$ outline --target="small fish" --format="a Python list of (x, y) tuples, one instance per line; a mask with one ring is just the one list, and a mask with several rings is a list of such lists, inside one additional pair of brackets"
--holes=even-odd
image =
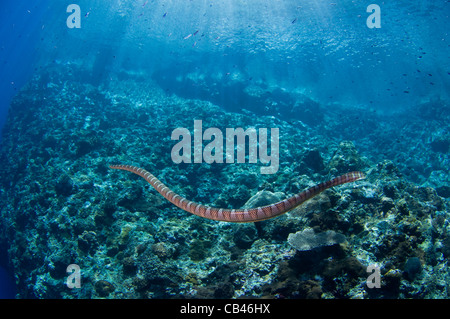
[(186, 36), (185, 35), (184, 40), (188, 39), (193, 35), (191, 34), (190, 34)]
[(166, 12), (163, 14), (163, 18), (165, 18), (167, 14), (167, 12)]
[(406, 91), (402, 91), (405, 93), (409, 93), (409, 91), (405, 90)]
[(148, 2), (148, 0), (146, 1), (145, 2), (142, 6), (143, 7), (145, 7)]
[(194, 36), (200, 31), (198, 30), (194, 32), (193, 35)]
[(294, 24), (297, 20), (297, 18), (293, 19), (295, 20), (292, 20), (291, 24)]

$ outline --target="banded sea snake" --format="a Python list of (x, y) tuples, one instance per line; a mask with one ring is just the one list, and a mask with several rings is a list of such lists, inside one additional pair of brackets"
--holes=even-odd
[(153, 175), (144, 169), (135, 166), (127, 165), (110, 165), (110, 169), (118, 169), (132, 172), (142, 177), (156, 189), (163, 197), (176, 206), (192, 214), (209, 219), (219, 221), (242, 223), (251, 222), (255, 222), (270, 219), (281, 215), (291, 210), (327, 189), (336, 186), (356, 181), (365, 178), (364, 174), (358, 171), (347, 173), (325, 182), (316, 185), (286, 199), (270, 205), (247, 209), (226, 209), (210, 207), (193, 202), (175, 193), (160, 181)]

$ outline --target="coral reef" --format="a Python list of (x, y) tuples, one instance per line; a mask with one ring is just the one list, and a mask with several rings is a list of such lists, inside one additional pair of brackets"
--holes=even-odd
[[(111, 79), (107, 87), (89, 84), (76, 65), (60, 63), (41, 70), (14, 99), (3, 134), (0, 157), (1, 215), (0, 243), (6, 248), (16, 277), (19, 298), (441, 298), (448, 298), (450, 243), (448, 165), (449, 161), (448, 136), (440, 128), (449, 121), (448, 102), (439, 100), (418, 106), (403, 116), (388, 116), (362, 111), (355, 126), (355, 116), (333, 104), (333, 111), (304, 96), (273, 88), (270, 94), (255, 85), (245, 88), (242, 83), (233, 89), (245, 89), (249, 103), (257, 102), (270, 107), (258, 113), (256, 105), (246, 110), (230, 109), (207, 99), (192, 99), (211, 95), (209, 91), (193, 97), (165, 93), (163, 83), (133, 79)], [(278, 127), (280, 132), (280, 169), (275, 175), (261, 175), (257, 164), (174, 164), (170, 159), (172, 131), (178, 127), (192, 128), (193, 118), (203, 120), (204, 127)], [(232, 224), (202, 219), (178, 209), (163, 199), (142, 179), (107, 169), (111, 163), (126, 163), (145, 167), (175, 191), (196, 202), (230, 208), (257, 206), (285, 198), (336, 175), (357, 169), (367, 173), (366, 180), (328, 190), (282, 217), (253, 224)], [(332, 242), (319, 242), (305, 249), (289, 245), (289, 234), (342, 234)], [(68, 289), (66, 267), (75, 263), (81, 268), (81, 289)], [(368, 265), (378, 265), (381, 275), (379, 288), (368, 288)], [(270, 116), (292, 102), (293, 106), (278, 117)], [(422, 126), (424, 116), (428, 119), (427, 127)]]
[(308, 227), (301, 231), (299, 231), (294, 234), (290, 234), (288, 237), (288, 242), (291, 246), (297, 250), (302, 251), (311, 250), (320, 247), (326, 246), (330, 246), (343, 243), (346, 241), (345, 236), (337, 233), (331, 230), (325, 231), (326, 232), (315, 233), (313, 229)]

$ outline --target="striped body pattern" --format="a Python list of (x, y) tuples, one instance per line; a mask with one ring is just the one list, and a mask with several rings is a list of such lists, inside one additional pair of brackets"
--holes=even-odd
[(228, 209), (216, 208), (207, 206), (193, 202), (175, 193), (149, 172), (139, 167), (128, 165), (110, 165), (110, 169), (118, 169), (132, 172), (142, 177), (149, 183), (166, 199), (176, 206), (186, 211), (198, 216), (213, 220), (220, 221), (241, 223), (250, 222), (255, 222), (270, 219), (281, 215), (291, 210), (327, 189), (336, 186), (356, 181), (365, 178), (364, 173), (357, 171), (348, 173), (314, 186), (289, 198), (270, 205), (248, 209)]

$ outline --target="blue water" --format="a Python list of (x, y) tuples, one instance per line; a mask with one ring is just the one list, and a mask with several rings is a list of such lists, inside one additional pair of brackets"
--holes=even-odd
[(42, 29), (43, 21), (43, 13), (45, 12), (47, 3), (46, 1), (40, 1), (38, 6), (35, 1), (16, 1), (4, 0), (0, 6), (0, 21), (2, 21), (0, 28), (0, 72), (1, 76), (0, 81), (0, 127), (4, 124), (11, 99), (17, 92), (30, 78), (33, 73)]
[[(47, 68), (73, 64), (86, 70), (83, 80), (97, 87), (107, 88), (109, 80), (113, 77), (126, 80), (131, 77), (154, 81), (166, 92), (181, 97), (208, 100), (230, 111), (239, 111), (243, 105), (256, 114), (266, 114), (259, 108), (258, 99), (238, 94), (253, 86), (269, 90), (278, 103), (289, 105), (294, 102), (285, 92), (297, 92), (331, 109), (335, 103), (348, 108), (348, 113), (354, 113), (361, 109), (381, 112), (407, 112), (411, 107), (430, 100), (448, 100), (450, 89), (450, 40), (448, 24), (450, 11), (450, 1), (379, 1), (279, 1), (233, 0), (211, 1), (118, 0), (110, 1), (90, 0), (64, 1), (2, 0), (0, 7), (0, 126), (4, 126), (11, 100), (30, 79)], [(0, 298), (13, 298), (15, 294), (14, 281), (4, 268), (0, 266)], [(381, 6), (381, 28), (368, 28), (366, 7), (373, 2)], [(66, 7), (71, 3), (79, 4), (81, 28), (68, 28)], [(278, 117), (285, 119), (288, 115), (279, 109)], [(8, 264), (5, 256), (4, 267)]]
[[(39, 37), (40, 31), (39, 26), (42, 21), (42, 14), (45, 9), (46, 2), (42, 1), (42, 6), (36, 5), (34, 1), (16, 1), (4, 0), (0, 6), (0, 75), (0, 128), (4, 125), (8, 111), (9, 105), (12, 98), (17, 92), (30, 78), (33, 72), (35, 58), (36, 46), (39, 41)], [(7, 259), (4, 255), (0, 269), (0, 298), (15, 298), (15, 292), (14, 281), (9, 272), (2, 266), (7, 266)]]
[(1, 286), (0, 293), (0, 299), (11, 299), (15, 298), (16, 291), (14, 282), (12, 280), (11, 274), (7, 272), (4, 268), (0, 268), (0, 282)]
[[(449, 82), (450, 63), (448, 58), (449, 42), (445, 23), (448, 19), (449, 2), (423, 1), (413, 4), (407, 0), (381, 4), (381, 29), (369, 29), (366, 24), (368, 2), (290, 1), (273, 2), (265, 1), (141, 1), (112, 1), (105, 5), (104, 1), (76, 1), (81, 10), (81, 29), (71, 29), (66, 26), (68, 4), (57, 1), (43, 1), (36, 5), (33, 1), (3, 1), (0, 9), (2, 17), (2, 66), (1, 113), (4, 120), (10, 98), (25, 82), (34, 70), (45, 67), (52, 61), (78, 63), (93, 71), (90, 80), (99, 84), (108, 77), (108, 73), (127, 72), (141, 73), (145, 76), (166, 75), (174, 86), (174, 78), (191, 74), (203, 74), (211, 82), (220, 83), (227, 75), (290, 89), (296, 89), (322, 103), (337, 103), (390, 110), (404, 108), (433, 97), (445, 98), (450, 91)], [(175, 91), (191, 94), (195, 91), (187, 86)]]

